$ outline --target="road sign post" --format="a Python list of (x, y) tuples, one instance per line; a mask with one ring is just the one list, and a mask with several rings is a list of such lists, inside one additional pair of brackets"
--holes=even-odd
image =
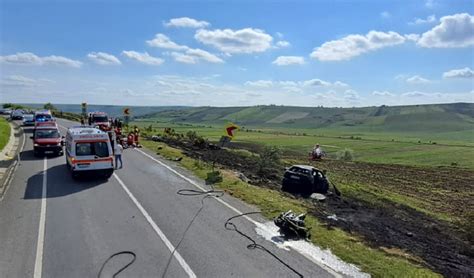
[(87, 103), (83, 102), (81, 105), (82, 114), (81, 112), (82, 121), (80, 122), (85, 122), (85, 120), (87, 117)]
[(123, 111), (124, 119), (124, 125), (126, 126), (126, 130), (128, 133), (129, 129), (130, 113), (131, 113), (129, 108), (125, 108)]

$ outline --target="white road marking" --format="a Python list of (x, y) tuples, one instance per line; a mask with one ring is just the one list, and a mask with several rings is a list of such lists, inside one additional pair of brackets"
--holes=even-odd
[(152, 218), (139, 202), (130, 191), (120, 178), (114, 173), (113, 175), (128, 195), (138, 208), (145, 218), (149, 223), (164, 243), (184, 270), (188, 275), (190, 277), (195, 278), (196, 276), (192, 269), (190, 267), (175, 248), (162, 231), (153, 220)]
[[(197, 183), (191, 179), (183, 175), (166, 164), (156, 159), (150, 155), (139, 149), (134, 149), (159, 164), (166, 168), (173, 173), (203, 191), (208, 191)], [(334, 270), (323, 264), (317, 261), (311, 257), (306, 254), (299, 251), (295, 249), (294, 250), (328, 272), (335, 277), (343, 277), (338, 273), (334, 271)], [(210, 196), (237, 214), (242, 214), (244, 213), (226, 202), (220, 198), (214, 196)], [(262, 224), (245, 215), (241, 216), (256, 226), (260, 226)]]
[(43, 251), (44, 241), (45, 230), (45, 226), (46, 208), (47, 204), (46, 200), (47, 194), (47, 159), (45, 156), (44, 161), (43, 180), (42, 189), (42, 193), (41, 204), (40, 217), (38, 234), (37, 245), (35, 264), (34, 271), (34, 278), (42, 278)]

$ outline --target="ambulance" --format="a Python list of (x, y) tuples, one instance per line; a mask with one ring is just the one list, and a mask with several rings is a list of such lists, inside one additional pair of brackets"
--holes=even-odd
[(65, 145), (66, 155), (66, 163), (72, 174), (73, 178), (77, 178), (79, 175), (89, 173), (96, 173), (103, 176), (108, 179), (113, 173), (114, 169), (113, 152), (109, 136), (107, 133), (96, 128), (85, 126), (78, 126), (69, 128), (66, 135), (66, 141)]

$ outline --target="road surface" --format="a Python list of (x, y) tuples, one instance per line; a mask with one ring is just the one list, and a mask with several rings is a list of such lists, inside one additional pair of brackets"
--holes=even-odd
[[(249, 240), (235, 232), (224, 229), (224, 223), (230, 217), (236, 215), (236, 211), (247, 212), (255, 209), (229, 196), (216, 199), (206, 197), (202, 211), (202, 196), (182, 196), (175, 193), (181, 189), (197, 189), (195, 185), (207, 188), (202, 182), (193, 178), (188, 172), (165, 161), (148, 151), (128, 149), (123, 152), (124, 168), (116, 171), (108, 181), (90, 178), (77, 181), (73, 180), (65, 165), (65, 156), (41, 158), (34, 157), (30, 137), (33, 128), (25, 128), (26, 143), (21, 153), (21, 160), (9, 188), (0, 203), (0, 277), (96, 277), (107, 259), (113, 254), (122, 251), (130, 251), (136, 254), (136, 260), (117, 277), (299, 277), (265, 251), (258, 249), (248, 249)], [(256, 234), (254, 222), (240, 218), (233, 221), (244, 232), (271, 251), (286, 263), (306, 277), (332, 277), (340, 275), (313, 262), (296, 252), (281, 249)], [(134, 258), (129, 254), (122, 254), (114, 257), (104, 266), (103, 277), (109, 277)], [(58, 120), (62, 135), (73, 122)], [(252, 220), (265, 221), (258, 216), (252, 216)]]

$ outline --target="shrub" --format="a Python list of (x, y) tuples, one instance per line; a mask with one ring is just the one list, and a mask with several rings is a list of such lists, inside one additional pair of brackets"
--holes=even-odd
[(348, 161), (352, 161), (353, 159), (353, 153), (354, 153), (352, 149), (346, 148), (343, 150), (341, 150), (336, 153), (336, 158), (339, 160)]
[(218, 171), (211, 171), (213, 172), (208, 172), (205, 180), (206, 184), (213, 184), (217, 183), (222, 182), (223, 179), (220, 172)]
[(262, 152), (260, 153), (258, 161), (258, 173), (261, 174), (274, 167), (279, 165), (280, 163), (280, 159), (281, 151), (278, 147), (274, 146), (265, 146)]

